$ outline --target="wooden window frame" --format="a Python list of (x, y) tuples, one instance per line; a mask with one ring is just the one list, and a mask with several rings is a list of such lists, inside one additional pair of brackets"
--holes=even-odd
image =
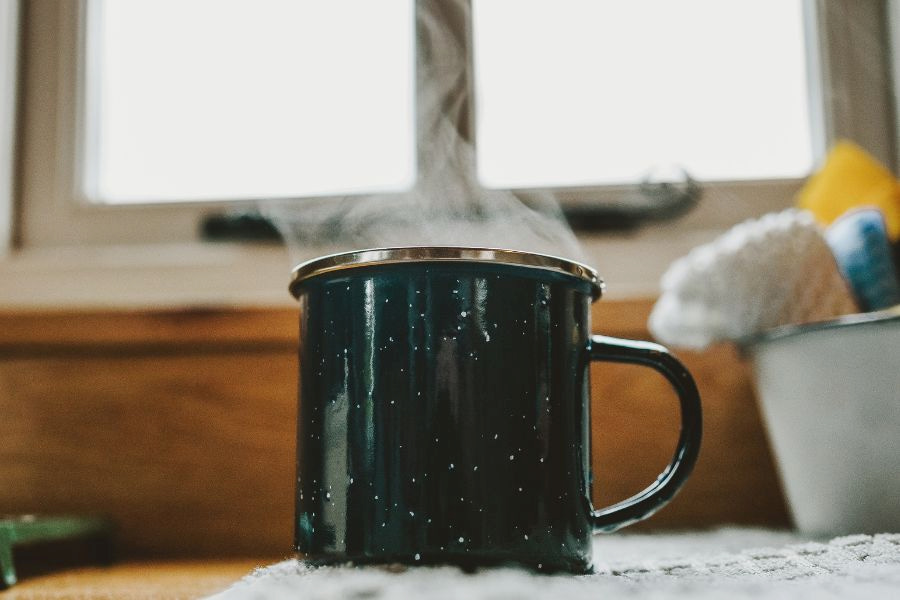
[(14, 183), (16, 138), (15, 134), (16, 112), (18, 93), (18, 57), (19, 5), (16, 0), (0, 0), (0, 259), (12, 248), (14, 215), (13, 211), (15, 190)]
[[(91, 204), (80, 192), (84, 139), (84, 115), (85, 59), (92, 52), (83, 35), (92, 0), (65, 2), (30, 1), (26, 9), (25, 78), (27, 105), (25, 111), (22, 201), (22, 243), (35, 246), (116, 243), (188, 242), (197, 239), (197, 223), (204, 214), (229, 208), (251, 208), (255, 201), (201, 202), (115, 206)], [(812, 42), (810, 50), (811, 84), (821, 101), (812, 103), (818, 157), (830, 141), (842, 136), (858, 140), (888, 164), (893, 164), (893, 134), (885, 124), (892, 124), (886, 46), (885, 3), (871, 0), (819, 0), (806, 2)], [(784, 205), (799, 183), (796, 179), (765, 181), (707, 183), (709, 199), (691, 221), (691, 227), (721, 227)], [(515, 191), (524, 194), (554, 194), (565, 207), (587, 207), (598, 203), (619, 202), (638, 193), (635, 186), (589, 186)], [(445, 21), (464, 47), (471, 47), (470, 9), (467, 2), (453, 3), (419, 0), (417, 8)], [(469, 118), (462, 124), (465, 141), (472, 142), (472, 101), (467, 101)], [(425, 73), (433, 53), (417, 52), (417, 73)], [(469, 100), (472, 95), (471, 61), (467, 62)], [(416, 88), (425, 93), (430, 82), (419, 77)], [(732, 198), (756, 198), (750, 208)], [(867, 61), (867, 68), (858, 68), (861, 57)], [(419, 158), (420, 171), (430, 167)]]

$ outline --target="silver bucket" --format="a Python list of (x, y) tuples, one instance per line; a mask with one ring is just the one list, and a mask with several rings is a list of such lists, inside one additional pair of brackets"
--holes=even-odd
[(849, 316), (822, 323), (775, 328), (744, 345), (753, 365), (757, 390), (787, 498), (797, 528), (804, 533), (824, 535), (900, 531), (900, 306), (886, 311)]

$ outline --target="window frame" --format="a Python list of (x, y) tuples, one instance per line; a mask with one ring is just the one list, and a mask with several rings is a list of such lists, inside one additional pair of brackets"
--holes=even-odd
[(14, 181), (16, 140), (15, 131), (17, 98), (19, 30), (19, 3), (15, 0), (0, 1), (0, 258), (6, 255), (13, 245), (13, 232), (14, 216), (13, 211), (15, 190)]
[[(20, 208), (21, 245), (27, 247), (185, 243), (199, 241), (199, 226), (204, 215), (231, 210), (252, 209), (260, 199), (140, 203), (116, 205), (94, 203), (83, 193), (86, 135), (85, 98), (91, 87), (87, 83), (86, 59), (97, 49), (91, 47), (86, 34), (86, 25), (91, 10), (97, 10), (97, 3), (86, 0), (59, 2), (55, 0), (30, 0), (25, 9), (23, 89), (27, 99), (20, 132), (22, 140)], [(305, 197), (304, 201), (327, 200), (322, 197)], [(56, 42), (46, 45), (47, 37)]]
[[(25, 99), (20, 117), (18, 169), (19, 240), (23, 247), (115, 245), (197, 242), (200, 219), (210, 213), (253, 208), (258, 200), (207, 201), (172, 204), (94, 205), (79, 193), (83, 128), (80, 117), (86, 46), (84, 23), (92, 0), (32, 0), (23, 4), (22, 91)], [(883, 0), (804, 0), (805, 4), (815, 155), (820, 159), (831, 142), (841, 137), (856, 140), (892, 168), (895, 163), (893, 101), (890, 80), (890, 52), (888, 44), (887, 5)], [(759, 180), (704, 183), (705, 197), (689, 215), (665, 227), (676, 230), (723, 229), (739, 221), (788, 206), (803, 180)], [(565, 208), (590, 209), (600, 204), (626, 202), (638, 193), (638, 185), (513, 190), (519, 195), (553, 194)], [(470, 5), (467, 0), (458, 4), (431, 0), (417, 0), (417, 8), (439, 16), (464, 43), (471, 49)], [(471, 52), (467, 53), (467, 84), (469, 93), (460, 128), (464, 140), (474, 144), (474, 123)], [(423, 73), (430, 53), (417, 51), (417, 74)], [(420, 94), (431, 84), (419, 75), (415, 84)], [(423, 135), (422, 114), (417, 115), (417, 137)], [(420, 175), (428, 166), (419, 161)], [(303, 198), (312, 201), (328, 198)]]

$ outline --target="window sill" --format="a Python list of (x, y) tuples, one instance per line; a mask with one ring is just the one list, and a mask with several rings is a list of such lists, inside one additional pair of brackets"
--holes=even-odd
[[(287, 289), (291, 269), (297, 262), (345, 249), (336, 247), (303, 247), (292, 253), (279, 246), (226, 244), (184, 244), (171, 245), (26, 249), (15, 253), (0, 262), (0, 277), (5, 283), (0, 289), (0, 309), (111, 309), (210, 307), (284, 307), (294, 305)], [(663, 227), (649, 227), (634, 233), (580, 237), (584, 251), (584, 261), (596, 268), (607, 283), (607, 298), (622, 300), (657, 296), (660, 277), (673, 259), (720, 234), (719, 230), (668, 231)]]
[[(297, 262), (345, 249), (336, 247), (304, 247), (290, 254), (280, 246), (224, 244), (170, 245), (25, 249), (0, 260), (0, 309), (115, 309), (162, 308), (281, 307), (292, 306), (293, 302), (287, 290), (291, 269)], [(619, 300), (657, 296), (660, 277), (672, 260), (718, 235), (720, 230), (668, 230), (664, 227), (650, 227), (631, 233), (581, 236), (585, 262), (597, 268), (607, 283), (607, 297)]]

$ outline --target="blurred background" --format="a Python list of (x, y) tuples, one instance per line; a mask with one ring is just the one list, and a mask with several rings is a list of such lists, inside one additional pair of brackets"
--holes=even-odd
[[(471, 200), (499, 195), (575, 229), (576, 246), (559, 237), (559, 252), (585, 261), (603, 274), (609, 294), (594, 307), (594, 326), (604, 334), (648, 339), (647, 319), (671, 261), (747, 219), (786, 209), (838, 140), (851, 140), (889, 172), (896, 172), (896, 35), (900, 6), (888, 0), (470, 0), (294, 0), (0, 0), (0, 416), (0, 513), (108, 514), (117, 526), (122, 556), (269, 556), (289, 553), (292, 535), (297, 315), (286, 285), (297, 261), (372, 244), (371, 227), (363, 233), (355, 226), (377, 213), (377, 223), (417, 227), (408, 214), (439, 215), (462, 227), (490, 212), (497, 223), (508, 216)], [(732, 343), (681, 354), (698, 381), (706, 412), (705, 446), (695, 473), (679, 497), (643, 528), (692, 528), (734, 523), (789, 528), (792, 522), (756, 399), (751, 366)], [(594, 414), (603, 414), (593, 448), (595, 505), (607, 504), (637, 492), (665, 466), (677, 438), (675, 404), (665, 381), (629, 367), (605, 365), (592, 370)]]

